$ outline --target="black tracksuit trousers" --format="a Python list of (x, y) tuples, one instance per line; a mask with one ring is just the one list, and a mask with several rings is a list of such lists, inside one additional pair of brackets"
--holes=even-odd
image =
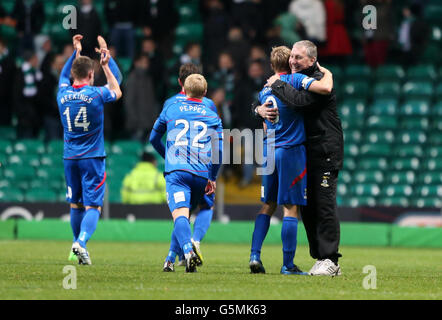
[(330, 171), (307, 168), (307, 206), (301, 208), (301, 214), (308, 238), (310, 249), (310, 255), (316, 260), (329, 259), (336, 263), (341, 256), (338, 252), (340, 237), (340, 227), (337, 215), (337, 205), (336, 200), (338, 176), (339, 171)]

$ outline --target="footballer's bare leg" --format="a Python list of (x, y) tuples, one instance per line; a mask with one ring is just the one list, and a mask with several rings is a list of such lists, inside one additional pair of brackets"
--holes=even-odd
[(275, 212), (278, 206), (276, 202), (274, 202), (264, 203), (260, 210), (258, 214), (265, 214), (270, 216), (271, 218)]
[(172, 213), (173, 218), (174, 222), (181, 216), (186, 218), (189, 219), (190, 213), (190, 212), (189, 208), (177, 208), (179, 209), (175, 209)]
[(300, 210), (299, 206), (295, 205), (285, 204), (283, 207), (284, 218), (285, 217), (290, 217), (298, 219), (300, 212)]

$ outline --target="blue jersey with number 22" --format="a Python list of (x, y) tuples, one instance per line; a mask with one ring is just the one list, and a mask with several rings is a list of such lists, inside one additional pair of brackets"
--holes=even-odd
[[(222, 123), (218, 115), (201, 100), (188, 98), (189, 99), (178, 99), (172, 103), (166, 104), (163, 110), (155, 124), (153, 129), (162, 136), (167, 130), (167, 139), (165, 163), (165, 173), (168, 173), (179, 170), (189, 172), (193, 174), (207, 179), (216, 180), (218, 166), (212, 166), (212, 153), (222, 153)], [(211, 145), (215, 143), (217, 151)], [(218, 159), (220, 164), (222, 159)]]

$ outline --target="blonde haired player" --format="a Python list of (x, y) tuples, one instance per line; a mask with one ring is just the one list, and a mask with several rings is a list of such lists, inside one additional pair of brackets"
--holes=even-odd
[[(222, 160), (222, 123), (217, 114), (203, 103), (203, 98), (207, 91), (207, 83), (203, 75), (193, 74), (186, 78), (184, 85), (185, 99), (176, 101), (170, 104), (166, 105), (155, 124), (150, 139), (152, 144), (160, 154), (165, 154), (165, 172), (167, 199), (174, 222), (171, 247), (176, 247), (184, 253), (186, 264), (186, 272), (196, 272), (196, 267), (198, 263), (198, 257), (194, 245), (191, 240), (191, 230), (189, 220), (191, 210), (197, 206), (205, 194), (209, 195), (214, 193), (216, 188), (216, 180), (221, 161), (212, 163), (213, 155), (218, 155), (218, 160)], [(167, 142), (165, 152), (161, 141), (162, 137), (167, 131)], [(171, 266), (167, 271), (175, 271)]]
[[(281, 235), (283, 247), (283, 264), (279, 273), (289, 275), (308, 275), (301, 271), (294, 263), (297, 244), (297, 233), (299, 206), (304, 206), (308, 203), (306, 198), (307, 182), (306, 158), (304, 145), (305, 139), (305, 134), (303, 116), (299, 113), (289, 108), (272, 94), (272, 88), (266, 87), (259, 95), (260, 105), (265, 103), (274, 108), (278, 108), (279, 118), (272, 122), (266, 120), (267, 134), (266, 144), (274, 143), (274, 152), (275, 170), (270, 174), (262, 176), (261, 198), (263, 205), (256, 219), (252, 242), (249, 266), (252, 273), (265, 273), (265, 269), (261, 260), (261, 248), (270, 225), (270, 219), (278, 205), (282, 205), (284, 214)], [(299, 90), (303, 89), (326, 95), (333, 86), (333, 81), (330, 74), (319, 81), (301, 74), (288, 74), (290, 70), (289, 61), (291, 50), (284, 46), (272, 48), (271, 57), (271, 66), (276, 75)], [(270, 132), (274, 132), (274, 138), (270, 138)], [(266, 155), (267, 160), (272, 155)], [(268, 145), (264, 150), (269, 150)]]

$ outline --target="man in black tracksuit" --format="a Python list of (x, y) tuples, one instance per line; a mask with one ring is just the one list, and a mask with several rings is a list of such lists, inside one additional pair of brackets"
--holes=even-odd
[[(338, 251), (340, 236), (340, 227), (337, 215), (336, 196), (337, 192), (338, 172), (342, 169), (343, 161), (343, 133), (340, 119), (338, 115), (334, 90), (327, 96), (315, 94), (307, 91), (298, 91), (287, 83), (272, 77), (268, 83), (272, 89), (272, 93), (288, 106), (293, 108), (303, 113), (306, 133), (307, 169), (307, 207), (301, 207), (301, 214), (308, 238), (311, 256), (318, 261), (309, 272), (313, 275), (326, 275), (335, 276), (341, 273), (338, 260), (341, 255)], [(317, 56), (317, 49), (311, 42), (303, 41), (294, 44), (290, 61), (292, 72), (298, 72), (319, 80), (323, 77), (316, 62)], [(271, 120), (277, 116), (277, 109), (265, 104), (254, 109), (255, 113), (266, 119)]]

